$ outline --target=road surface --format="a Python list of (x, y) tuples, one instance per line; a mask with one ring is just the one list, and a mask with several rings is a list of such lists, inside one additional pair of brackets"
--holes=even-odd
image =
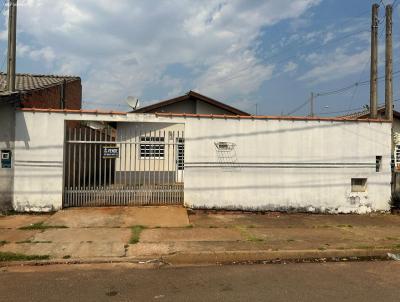
[(10, 268), (0, 270), (0, 301), (152, 301), (353, 301), (400, 301), (400, 262), (355, 262), (351, 263), (299, 264), (239, 265), (202, 267), (185, 267), (153, 269), (142, 269), (125, 265), (75, 265)]

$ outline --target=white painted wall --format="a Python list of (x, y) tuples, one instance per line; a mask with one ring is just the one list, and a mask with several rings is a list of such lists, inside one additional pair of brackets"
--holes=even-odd
[[(354, 212), (361, 213), (372, 211), (389, 210), (391, 172), (390, 167), (391, 137), (391, 123), (264, 120), (211, 119), (186, 118), (185, 130), (186, 134), (185, 175), (185, 203), (191, 208), (222, 208), (256, 210), (283, 210), (290, 209), (342, 213)], [(214, 142), (224, 141), (236, 143), (236, 161), (239, 168), (223, 168), (219, 163)], [(367, 193), (351, 193), (351, 177), (368, 178)], [(378, 155), (383, 157), (382, 172), (375, 172), (375, 162)]]
[[(345, 213), (352, 212), (362, 213), (389, 209), (390, 187), (391, 123), (311, 121), (222, 119), (171, 117), (158, 117), (147, 114), (109, 115), (99, 114), (53, 113), (25, 112), (16, 113), (15, 185), (14, 206), (17, 210), (36, 210), (40, 211), (60, 208), (62, 204), (62, 169), (64, 132), (64, 120), (102, 120), (118, 122), (165, 123), (185, 124), (185, 205), (196, 208), (218, 208), (260, 210), (284, 210), (289, 209)], [(236, 167), (228, 168), (220, 164), (214, 143), (221, 141), (236, 143)], [(368, 177), (367, 193), (351, 193), (351, 177)], [(375, 160), (378, 155), (383, 157), (382, 172), (375, 172)]]
[[(71, 113), (16, 111), (16, 117), (14, 162), (15, 160), (14, 177), (14, 187), (13, 206), (16, 211), (30, 211), (41, 212), (61, 209), (63, 196), (63, 169), (64, 125), (66, 120), (73, 120), (127, 122), (127, 121), (147, 123), (156, 122), (162, 122), (163, 119), (157, 119), (154, 115), (144, 114), (121, 115), (107, 114), (83, 114)], [(164, 119), (166, 121), (170, 119)]]
[(60, 209), (62, 205), (63, 175), (63, 153), (64, 131), (64, 120), (62, 115), (26, 112), (16, 112), (16, 119), (15, 144), (14, 195), (13, 205), (15, 210), (20, 211), (48, 211)]
[[(11, 150), (13, 159), (14, 148), (14, 144), (15, 110), (13, 104), (0, 104), (0, 150)], [(12, 164), (11, 168), (2, 168), (0, 164), (0, 210), (9, 210), (12, 205), (12, 201), (13, 181), (14, 163), (12, 159)]]

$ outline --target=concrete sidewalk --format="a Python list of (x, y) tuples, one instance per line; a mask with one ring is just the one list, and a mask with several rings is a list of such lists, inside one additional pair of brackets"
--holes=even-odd
[(10, 252), (25, 255), (48, 255), (51, 260), (73, 261), (140, 261), (157, 260), (174, 264), (214, 263), (219, 262), (272, 260), (277, 258), (286, 259), (376, 256), (384, 256), (388, 252), (400, 252), (400, 216), (382, 214), (360, 215), (325, 215), (269, 213), (264, 215), (258, 214), (228, 213), (205, 213), (197, 211), (188, 217), (183, 207), (141, 207), (139, 208), (106, 208), (74, 209), (60, 211), (53, 215), (20, 215), (0, 217), (0, 253)]

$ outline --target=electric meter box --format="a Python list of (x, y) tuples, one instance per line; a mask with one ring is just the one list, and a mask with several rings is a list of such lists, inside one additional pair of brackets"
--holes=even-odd
[(1, 150), (1, 168), (11, 168), (11, 154), (12, 156), (11, 150)]

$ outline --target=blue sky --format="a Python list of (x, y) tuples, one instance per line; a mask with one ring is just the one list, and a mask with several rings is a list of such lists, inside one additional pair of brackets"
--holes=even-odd
[[(139, 97), (143, 105), (183, 94), (192, 89), (252, 113), (258, 108), (258, 114), (276, 115), (289, 113), (307, 101), (311, 92), (323, 92), (350, 85), (355, 82), (367, 80), (369, 76), (370, 11), (373, 0), (247, 0), (237, 1), (215, 0), (136, 1), (128, 0), (70, 0), (62, 1), (40, 0), (19, 0), (18, 22), (17, 71), (29, 73), (78, 75), (82, 77), (84, 107), (127, 110), (124, 100), (130, 95)], [(321, 115), (334, 115), (357, 109), (369, 102), (369, 85), (353, 87), (344, 93), (317, 98), (315, 112)], [(400, 70), (399, 49), (399, 5), (394, 9), (394, 70)], [(0, 47), (4, 63), (7, 33), (7, 8), (4, 8), (0, 38)], [(380, 26), (380, 76), (384, 75), (384, 21)], [(394, 92), (395, 99), (399, 98), (399, 77), (395, 77)], [(308, 105), (292, 114), (303, 115), (308, 113)], [(379, 88), (379, 102), (383, 102), (383, 80)], [(381, 4), (380, 15), (383, 21), (384, 8)]]

